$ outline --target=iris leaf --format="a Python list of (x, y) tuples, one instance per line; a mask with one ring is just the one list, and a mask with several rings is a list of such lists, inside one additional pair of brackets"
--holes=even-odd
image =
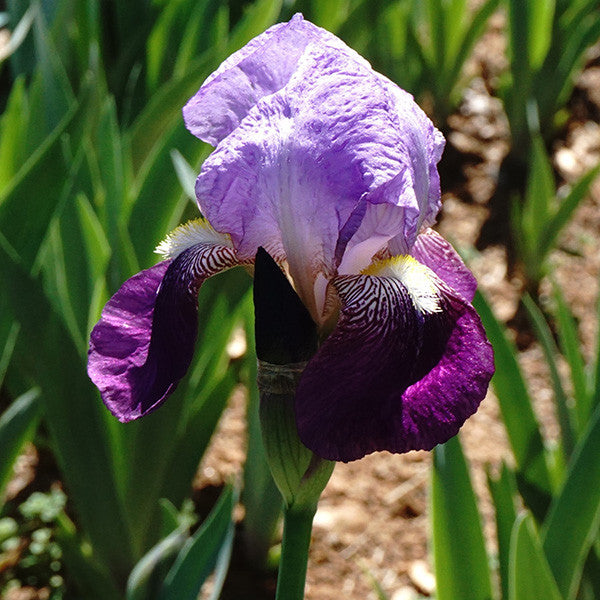
[(546, 257), (548, 253), (553, 247), (560, 233), (564, 227), (570, 220), (574, 212), (587, 196), (591, 186), (600, 173), (600, 164), (590, 170), (575, 183), (566, 197), (562, 199), (559, 207), (555, 213), (543, 227), (543, 232), (540, 236), (539, 253), (540, 257)]
[(587, 388), (587, 376), (585, 370), (585, 362), (582, 354), (577, 327), (572, 313), (566, 302), (559, 286), (554, 282), (553, 287), (554, 297), (556, 304), (556, 316), (559, 332), (559, 341), (561, 349), (565, 356), (569, 365), (575, 401), (575, 411), (577, 431), (580, 435), (587, 425), (592, 412), (591, 397)]
[(445, 444), (435, 447), (431, 489), (431, 502), (434, 558), (438, 600), (490, 600), (492, 596), (490, 573), (479, 513), (467, 466), (458, 437), (454, 437)]
[(23, 77), (19, 77), (14, 82), (11, 89), (6, 108), (1, 118), (0, 141), (0, 193), (17, 172), (25, 159), (26, 139), (24, 133), (27, 129), (28, 113), (28, 101), (25, 89), (25, 81)]
[[(191, 135), (180, 122), (157, 143), (146, 160), (142, 169), (137, 172), (132, 192), (133, 209), (128, 219), (128, 229), (135, 252), (143, 269), (156, 263), (156, 257), (153, 250), (164, 237), (166, 233), (178, 225), (186, 208), (189, 208), (189, 201), (184, 194), (179, 181), (177, 172), (173, 165), (171, 154), (172, 148), (177, 148), (186, 159), (193, 165), (199, 164), (201, 158), (206, 155), (208, 148)], [(197, 211), (193, 211), (193, 216), (197, 217)], [(161, 198), (160, 203), (155, 200)]]
[(492, 383), (500, 404), (502, 416), (518, 468), (517, 472), (519, 489), (525, 501), (537, 517), (542, 520), (550, 500), (550, 478), (546, 462), (545, 449), (538, 422), (533, 411), (532, 402), (521, 371), (516, 359), (517, 352), (513, 343), (509, 341), (487, 302), (481, 293), (477, 292), (473, 303), (482, 320), (488, 336), (494, 348), (496, 368)]
[(178, 150), (172, 149), (170, 154), (180, 184), (186, 195), (194, 204), (196, 203), (195, 184), (197, 173), (195, 169), (191, 167), (183, 155)]
[(53, 132), (28, 159), (0, 194), (0, 228), (6, 239), (21, 257), (25, 264), (31, 267), (41, 245), (53, 216), (60, 202), (64, 197), (65, 181), (69, 180), (72, 170), (62, 157), (61, 139), (82, 114), (82, 105), (73, 105), (65, 115), (60, 124)]
[(576, 596), (586, 558), (592, 544), (597, 537), (600, 524), (600, 462), (597, 458), (600, 454), (600, 409), (598, 407), (574, 453), (562, 491), (553, 499), (549, 513), (542, 530), (543, 547), (561, 592), (567, 600), (573, 600)]
[(160, 595), (158, 600), (195, 600), (199, 594), (201, 586), (217, 564), (222, 549), (229, 550), (234, 531), (233, 510), (237, 501), (237, 492), (231, 484), (223, 492), (217, 503), (206, 520), (194, 535), (185, 544), (165, 579)]
[(510, 579), (510, 592), (507, 600), (563, 600), (544, 554), (540, 540), (531, 514), (525, 513), (516, 520), (511, 542)]
[(189, 537), (184, 529), (177, 529), (159, 542), (146, 553), (133, 569), (127, 581), (127, 587), (126, 600), (155, 600), (158, 596), (162, 581)]
[(529, 295), (526, 295), (521, 299), (528, 313), (536, 334), (537, 339), (540, 343), (549, 369), (553, 387), (557, 418), (560, 428), (562, 445), (567, 456), (571, 454), (575, 444), (575, 438), (573, 428), (574, 417), (571, 413), (567, 397), (562, 384), (556, 359), (558, 352), (551, 330), (541, 311)]
[(46, 296), (39, 282), (31, 278), (21, 264), (0, 243), (0, 279), (12, 282), (6, 289), (11, 314), (21, 327), (15, 357), (20, 367), (41, 387), (44, 404), (45, 421), (50, 431), (59, 463), (80, 521), (99, 555), (117, 576), (127, 571), (132, 554), (129, 545), (128, 526), (124, 519), (116, 481), (118, 470), (111, 454), (111, 449), (118, 451), (111, 442), (111, 432), (115, 424), (104, 408), (86, 375), (85, 363)]
[(517, 517), (515, 505), (515, 500), (517, 496), (516, 484), (513, 473), (503, 461), (499, 477), (495, 480), (488, 471), (488, 483), (495, 509), (495, 516), (498, 545), (498, 553), (499, 573), (503, 599), (508, 599), (509, 595), (510, 549), (511, 534)]

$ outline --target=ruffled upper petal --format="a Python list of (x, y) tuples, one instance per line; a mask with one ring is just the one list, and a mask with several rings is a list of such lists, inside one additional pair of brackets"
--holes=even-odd
[(285, 87), (261, 99), (207, 159), (197, 180), (196, 191), (201, 210), (217, 230), (230, 233), (240, 257), (252, 257), (261, 244), (273, 255), (285, 254), (296, 289), (318, 323), (320, 316), (313, 288), (318, 272), (334, 275), (346, 251), (361, 245), (363, 266), (367, 265), (373, 253), (393, 236), (404, 236), (411, 246), (423, 216), (427, 213), (431, 186), (429, 180), (429, 142), (423, 139), (436, 131), (409, 95), (399, 89), (391, 92), (390, 83), (353, 55), (326, 44), (313, 43), (306, 47)]
[(215, 146), (237, 127), (253, 106), (263, 97), (279, 91), (288, 83), (306, 47), (314, 43), (326, 44), (353, 55), (356, 61), (367, 62), (332, 34), (303, 19), (302, 15), (297, 14), (288, 22), (275, 25), (251, 41), (224, 61), (216, 71), (212, 73), (186, 105), (183, 111), (186, 126), (195, 136)]
[(405, 452), (414, 449), (429, 449), (455, 435), (468, 416), (474, 413), (485, 395), (493, 370), (493, 354), (475, 310), (430, 272), (429, 283), (421, 279), (424, 267), (406, 273), (402, 278), (366, 275), (342, 276), (333, 281), (343, 304), (337, 327), (308, 364), (301, 378), (296, 395), (296, 417), (300, 437), (304, 444), (322, 458), (345, 461), (354, 460), (374, 451)]
[(124, 423), (153, 411), (172, 393), (187, 370), (192, 359), (197, 332), (197, 295), (202, 282), (208, 277), (238, 263), (233, 249), (225, 246), (198, 244), (181, 252), (176, 258), (161, 263), (136, 275), (125, 282), (104, 308), (101, 318), (91, 333), (88, 361), (88, 374), (99, 389), (105, 403), (112, 413)]

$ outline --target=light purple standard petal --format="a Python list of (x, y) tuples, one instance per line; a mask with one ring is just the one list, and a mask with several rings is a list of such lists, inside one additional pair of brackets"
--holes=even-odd
[(105, 403), (111, 412), (123, 422), (133, 420), (154, 410), (172, 393), (187, 370), (192, 359), (197, 332), (197, 294), (201, 284), (209, 276), (237, 263), (233, 249), (224, 247), (199, 244), (184, 251), (172, 261), (166, 261), (140, 273), (126, 281), (104, 308), (101, 318), (91, 333), (88, 361), (88, 374), (99, 389)]
[[(285, 253), (297, 291), (317, 321), (319, 316), (312, 290), (318, 271), (333, 276), (346, 249), (362, 243), (360, 257), (345, 272), (356, 271), (368, 264), (373, 254), (393, 236), (404, 236), (412, 246), (422, 215), (426, 213), (430, 195), (428, 138), (435, 130), (408, 94), (398, 90), (392, 93), (383, 78), (351, 55), (331, 46), (312, 44), (307, 46), (286, 86), (279, 91), (261, 99), (205, 162), (197, 181), (196, 192), (202, 212), (217, 230), (229, 232), (236, 248), (243, 259), (253, 257), (258, 247), (263, 246), (272, 254)], [(363, 221), (370, 229), (360, 235)], [(371, 207), (377, 222), (371, 227)]]
[(185, 105), (183, 112), (186, 126), (195, 136), (215, 146), (236, 128), (254, 105), (263, 97), (279, 91), (287, 84), (307, 46), (312, 43), (328, 44), (344, 52), (352, 53), (356, 60), (367, 63), (332, 34), (303, 19), (302, 15), (297, 14), (287, 23), (277, 24), (252, 40), (222, 63), (219, 68), (208, 77), (194, 97)]
[(306, 446), (323, 458), (344, 461), (355, 460), (371, 452), (384, 450), (399, 453), (415, 449), (429, 449), (455, 435), (468, 416), (474, 413), (485, 395), (493, 370), (493, 354), (478, 317), (473, 308), (449, 289), (443, 288), (441, 294), (442, 312), (424, 313), (416, 308), (413, 299), (400, 281), (392, 278), (359, 275), (338, 278), (334, 283), (342, 300), (342, 311), (337, 327), (305, 369), (299, 384), (296, 397), (296, 417), (300, 438)]
[(477, 286), (477, 281), (450, 243), (433, 230), (428, 229), (418, 237), (411, 253), (418, 261), (428, 267), (443, 281), (450, 287), (457, 292), (469, 303), (473, 300)]

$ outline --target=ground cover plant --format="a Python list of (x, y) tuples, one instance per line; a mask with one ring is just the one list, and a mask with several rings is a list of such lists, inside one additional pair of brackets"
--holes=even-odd
[[(204, 597), (235, 597), (232, 580), (241, 575), (229, 563), (244, 549), (256, 572), (273, 569), (282, 505), (294, 506), (286, 464), (277, 467), (279, 449), (260, 435), (252, 280), (244, 270), (232, 270), (203, 283), (198, 306), (199, 334), (188, 372), (164, 408), (134, 423), (120, 424), (107, 412), (86, 373), (88, 338), (106, 303), (128, 277), (157, 263), (154, 249), (171, 229), (196, 216), (194, 179), (212, 149), (186, 132), (180, 110), (224, 59), (276, 22), (288, 22), (297, 11), (340, 37), (381, 71), (421, 100), (440, 130), (449, 132), (448, 117), (457, 109), (469, 80), (465, 68), (494, 11), (505, 14), (508, 68), (497, 87), (510, 124), (509, 156), (518, 154), (527, 171), (512, 173), (511, 194), (498, 194), (523, 273), (519, 289), (528, 318), (527, 333), (542, 348), (552, 384), (559, 435), (550, 437), (541, 428), (535, 406), (536, 391), (518, 366), (519, 353), (481, 293), (473, 301), (496, 352), (496, 374), (492, 381), (513, 455), (488, 475), (496, 524), (491, 547), (480, 525), (481, 498), (474, 493), (458, 438), (435, 448), (430, 486), (431, 549), (439, 598), (598, 598), (599, 477), (595, 463), (598, 441), (598, 353), (581, 352), (577, 323), (558, 283), (550, 281), (557, 246), (594, 184), (599, 168), (593, 168), (564, 193), (548, 153), (568, 118), (568, 101), (590, 46), (599, 39), (597, 3), (542, 3), (484, 2), (475, 10), (463, 2), (266, 1), (240, 2), (169, 0), (117, 3), (99, 1), (20, 2), (8, 1), (0, 21), (10, 33), (0, 44), (2, 116), (0, 122), (0, 378), (0, 593), (9, 598), (19, 590), (52, 598), (194, 598), (212, 572)], [(242, 476), (229, 482), (206, 510), (189, 503), (194, 475), (230, 396), (245, 388), (249, 392), (247, 458)], [(32, 496), (43, 475), (13, 492), (17, 458), (37, 447), (61, 483)], [(279, 598), (302, 597), (303, 582), (290, 576), (305, 559), (299, 543), (286, 540), (282, 550)], [(266, 411), (263, 391), (262, 420), (276, 419), (275, 429), (293, 437), (297, 426), (284, 415)], [(343, 434), (334, 459), (351, 459), (357, 436)], [(258, 329), (258, 357), (269, 362), (269, 326)], [(288, 293), (271, 280), (277, 274), (264, 259), (257, 268), (282, 299)], [(326, 460), (316, 472), (316, 488), (325, 484), (331, 464)], [(307, 423), (301, 434), (306, 445), (317, 444)], [(284, 322), (295, 308), (278, 303), (266, 312), (284, 308)], [(286, 510), (287, 522), (301, 526), (294, 511)], [(311, 458), (299, 449), (302, 472)], [(315, 491), (305, 506), (315, 512)], [(375, 583), (384, 598), (386, 581)], [(378, 577), (360, 575), (366, 584)], [(246, 511), (240, 524), (239, 505)]]

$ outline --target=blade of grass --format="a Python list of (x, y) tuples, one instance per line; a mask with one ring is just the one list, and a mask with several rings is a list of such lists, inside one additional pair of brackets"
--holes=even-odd
[(200, 528), (184, 546), (164, 581), (159, 600), (195, 600), (198, 596), (200, 589), (206, 578), (215, 567), (219, 558), (219, 554), (222, 548), (231, 541), (234, 529), (233, 516), (233, 510), (237, 501), (237, 490), (230, 484), (224, 491), (209, 516)]
[(529, 57), (529, 62), (533, 70), (538, 70), (541, 66), (546, 56), (552, 40), (553, 28), (553, 22), (555, 10), (555, 0), (538, 0), (527, 5), (530, 11), (529, 30), (530, 34)]
[(184, 529), (177, 529), (159, 542), (146, 553), (133, 569), (127, 581), (127, 587), (126, 600), (154, 600), (157, 596), (162, 581), (189, 537)]
[(530, 296), (527, 294), (521, 299), (528, 313), (531, 323), (534, 328), (537, 339), (540, 343), (549, 369), (553, 387), (556, 412), (561, 434), (561, 443), (566, 457), (570, 456), (575, 445), (575, 436), (573, 428), (575, 417), (570, 410), (567, 397), (562, 384), (556, 361), (558, 350), (548, 324), (541, 311)]
[(540, 236), (539, 249), (538, 253), (540, 257), (544, 258), (554, 246), (559, 235), (563, 228), (569, 221), (574, 212), (587, 196), (591, 186), (600, 173), (600, 163), (584, 175), (574, 184), (568, 195), (564, 198), (555, 214), (549, 218), (547, 222), (543, 223), (543, 231)]
[(563, 488), (554, 499), (542, 530), (543, 547), (559, 588), (566, 600), (573, 600), (576, 596), (585, 561), (592, 544), (598, 535), (600, 523), (600, 462), (597, 458), (600, 454), (600, 409), (598, 407), (574, 453)]
[(499, 400), (502, 416), (518, 468), (518, 484), (525, 501), (539, 520), (543, 518), (550, 500), (550, 478), (546, 462), (545, 449), (538, 422), (533, 411), (532, 402), (522, 374), (516, 359), (517, 351), (513, 343), (508, 340), (504, 331), (481, 293), (477, 292), (473, 304), (481, 318), (495, 352), (496, 372), (491, 382)]
[[(3, 385), (6, 373), (14, 351), (18, 337), (20, 328), (19, 324), (6, 318), (0, 325), (0, 339), (5, 344), (0, 355), (0, 387)], [(2, 309), (2, 304), (0, 304), (0, 309), (3, 315), (6, 315), (8, 311)]]
[(559, 591), (543, 551), (539, 537), (532, 516), (528, 513), (524, 513), (518, 519), (515, 525), (511, 542), (510, 589), (508, 600), (564, 600)]
[(553, 281), (553, 294), (556, 305), (556, 317), (558, 326), (560, 347), (566, 358), (570, 368), (571, 379), (575, 401), (576, 426), (578, 434), (583, 433), (591, 415), (591, 396), (587, 388), (587, 378), (585, 370), (585, 363), (582, 353), (576, 324), (572, 313), (559, 286)]
[(51, 434), (58, 462), (64, 475), (70, 498), (75, 506), (82, 525), (98, 554), (111, 568), (116, 577), (127, 575), (132, 557), (128, 530), (115, 480), (118, 474), (111, 455), (111, 425), (108, 421), (108, 416), (86, 375), (85, 363), (48, 300), (40, 283), (31, 278), (14, 256), (7, 252), (6, 245), (0, 236), (0, 275), (3, 281), (12, 281), (6, 289), (11, 315), (22, 325), (14, 359), (22, 370), (40, 386), (44, 403), (45, 419)]
[(515, 499), (517, 495), (516, 483), (514, 479), (514, 475), (503, 461), (499, 477), (494, 480), (488, 469), (487, 478), (488, 484), (494, 505), (498, 547), (498, 559), (500, 580), (502, 592), (501, 598), (508, 600), (509, 596), (510, 552), (510, 542), (513, 529), (517, 516), (515, 505)]
[(33, 438), (41, 413), (41, 405), (39, 401), (40, 392), (39, 388), (34, 388), (15, 399), (11, 404), (0, 416), (0, 455), (2, 459), (0, 463), (0, 506), (3, 496), (5, 487), (12, 476), (12, 470), (13, 464), (24, 444)]
[(431, 501), (434, 557), (438, 600), (488, 600), (492, 597), (490, 573), (477, 503), (458, 437), (454, 437), (445, 444), (436, 447), (434, 451), (431, 490)]
[(50, 222), (62, 198), (65, 185), (72, 173), (72, 168), (62, 159), (61, 140), (83, 112), (81, 104), (72, 107), (55, 130), (26, 161), (16, 175), (0, 194), (0, 228), (9, 243), (21, 257), (24, 262), (31, 267), (45, 236)]
[(12, 85), (6, 108), (1, 118), (0, 143), (0, 193), (16, 173), (26, 158), (25, 153), (25, 137), (22, 133), (27, 130), (28, 112), (28, 105), (24, 77), (18, 77)]

